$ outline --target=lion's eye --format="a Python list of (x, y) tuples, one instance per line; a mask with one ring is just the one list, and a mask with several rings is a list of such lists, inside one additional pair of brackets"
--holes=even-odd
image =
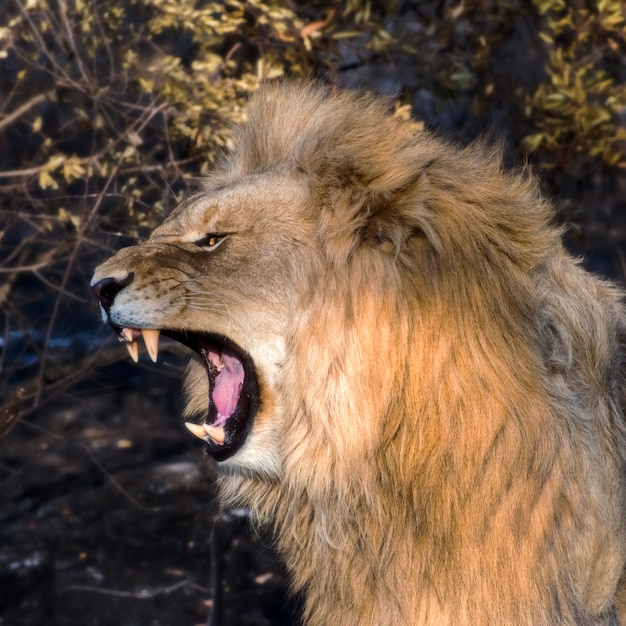
[(223, 234), (209, 233), (200, 239), (193, 242), (198, 246), (208, 250), (211, 250), (217, 247), (224, 239), (227, 235)]

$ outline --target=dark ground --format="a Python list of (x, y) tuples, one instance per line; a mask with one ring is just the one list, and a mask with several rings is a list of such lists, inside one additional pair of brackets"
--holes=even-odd
[(270, 546), (248, 528), (243, 511), (220, 514), (216, 507), (214, 487), (201, 452), (202, 444), (191, 439), (175, 412), (178, 383), (158, 369), (124, 362), (99, 373), (109, 389), (96, 390), (93, 383), (50, 406), (34, 420), (22, 419), (0, 446), (0, 624), (8, 626), (171, 625), (253, 626), (293, 624), (295, 607), (286, 597), (286, 578)]

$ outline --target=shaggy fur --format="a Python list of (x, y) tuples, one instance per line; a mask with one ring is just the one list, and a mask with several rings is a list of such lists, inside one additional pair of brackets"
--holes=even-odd
[[(313, 85), (280, 82), (267, 85), (251, 100), (247, 121), (215, 174), (142, 245), (124, 250), (98, 269), (97, 277), (134, 275), (134, 282), (115, 298), (119, 325), (213, 331), (229, 336), (252, 356), (262, 386), (262, 406), (244, 448), (221, 466), (221, 492), (225, 504), (249, 506), (255, 519), (272, 523), (295, 590), (305, 592), (304, 622), (309, 626), (619, 624), (615, 599), (626, 558), (625, 496), (626, 316), (620, 291), (586, 273), (564, 250), (550, 208), (529, 176), (502, 171), (499, 155), (478, 144), (459, 150), (391, 115), (383, 101)], [(188, 375), (189, 413), (206, 411), (207, 391), (205, 368), (194, 366)], [(189, 242), (206, 232), (229, 232), (229, 238), (208, 257), (191, 252)]]

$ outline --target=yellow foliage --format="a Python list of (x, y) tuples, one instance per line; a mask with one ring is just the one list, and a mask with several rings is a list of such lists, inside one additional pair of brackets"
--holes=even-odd
[[(39, 142), (30, 162), (17, 166), (29, 173), (28, 184), (40, 192), (72, 195), (86, 184), (90, 193), (107, 185), (129, 204), (110, 214), (138, 220), (137, 226), (152, 226), (161, 216), (135, 208), (166, 206), (191, 176), (207, 171), (231, 141), (230, 128), (243, 119), (246, 101), (262, 80), (284, 75), (325, 73), (332, 80), (338, 77), (342, 54), (355, 57), (357, 65), (371, 61), (396, 67), (412, 63), (405, 73), (413, 72), (435, 99), (436, 107), (471, 93), (473, 110), (478, 117), (488, 111), (494, 92), (501, 98), (503, 92), (490, 76), (490, 63), (502, 30), (521, 9), (518, 0), (445, 4), (442, 19), (432, 20), (425, 11), (419, 30), (402, 33), (388, 18), (397, 2), (381, 3), (368, 0), (350, 0), (341, 4), (320, 0), (309, 3), (273, 0), (125, 0), (121, 2), (15, 0), (22, 8), (9, 15), (0, 28), (1, 58), (19, 47), (20, 54), (12, 57), (16, 86), (9, 108), (0, 112), (0, 121), (23, 103), (33, 102), (17, 120), (22, 127), (30, 128)], [(554, 168), (577, 153), (613, 166), (625, 167), (624, 134), (619, 121), (626, 109), (625, 88), (606, 67), (604, 52), (623, 50), (625, 21), (622, 0), (587, 0), (576, 8), (565, 0), (532, 0), (545, 48), (545, 79), (530, 93), (507, 93), (508, 105), (529, 121), (523, 148), (540, 156)], [(457, 46), (454, 37), (456, 25), (463, 32), (474, 30), (478, 35)], [(163, 196), (163, 179), (173, 179), (174, 195)], [(407, 87), (403, 104), (413, 102), (412, 87)], [(59, 119), (41, 112), (54, 110), (59, 97)]]
[(603, 67), (605, 56), (597, 51), (607, 51), (607, 42), (612, 38), (625, 44), (626, 8), (621, 0), (598, 0), (581, 6), (559, 0), (532, 0), (543, 20), (540, 37), (551, 46), (546, 72), (547, 78), (534, 93), (526, 96), (527, 114), (540, 132), (528, 135), (524, 140), (524, 146), (531, 152), (546, 149), (553, 153), (551, 159), (544, 166), (551, 167), (558, 165), (561, 155), (582, 152), (601, 159), (610, 166), (626, 167), (626, 154), (623, 148), (623, 139), (617, 131), (621, 126), (619, 117), (626, 109), (626, 85), (616, 83)]

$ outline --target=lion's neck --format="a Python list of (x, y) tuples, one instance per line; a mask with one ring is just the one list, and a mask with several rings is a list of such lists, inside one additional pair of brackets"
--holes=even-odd
[[(305, 621), (308, 626), (402, 624), (575, 623), (576, 606), (567, 606), (567, 598), (551, 598), (550, 583), (569, 574), (556, 569), (550, 551), (559, 550), (559, 527), (550, 527), (574, 469), (566, 467), (556, 427), (529, 344), (514, 344), (505, 327), (489, 332), (460, 318), (442, 322), (434, 310), (432, 319), (403, 320), (392, 302), (395, 317), (384, 311), (382, 317), (395, 320), (393, 330), (375, 315), (381, 311), (380, 299), (371, 309), (362, 304), (358, 317), (341, 311), (335, 322), (331, 310), (318, 310), (294, 350), (294, 361), (286, 365), (289, 406), (284, 406), (287, 426), (282, 443), (283, 475), (274, 484), (242, 476), (226, 485), (226, 498), (247, 504), (259, 521), (273, 520), (279, 549), (291, 574), (294, 588), (305, 593)], [(371, 336), (363, 336), (363, 328), (376, 330)], [(492, 343), (481, 340), (487, 333)], [(489, 572), (480, 568), (489, 562)]]
[[(449, 415), (385, 415), (389, 433), (382, 430), (377, 445), (347, 449), (325, 438), (325, 432), (309, 433), (297, 444), (288, 437), (284, 445), (292, 445), (282, 480), (271, 484), (249, 477), (227, 485), (228, 492), (251, 508), (256, 520), (274, 523), (278, 548), (291, 574), (294, 590), (305, 592), (305, 623), (311, 626), (342, 625), (486, 623), (484, 614), (471, 616), (471, 607), (494, 606), (488, 596), (502, 592), (507, 585), (520, 585), (515, 570), (534, 571), (541, 544), (528, 533), (532, 522), (530, 510), (516, 512), (507, 507), (507, 493), (514, 478), (512, 464), (530, 464), (533, 460), (506, 458), (507, 450), (519, 449), (520, 432), (504, 422), (504, 415), (492, 406), (490, 414), (471, 416), (477, 431), (470, 438)], [(560, 478), (547, 468), (546, 484), (526, 486), (529, 503), (551, 495), (541, 491)], [(517, 623), (532, 622), (523, 615), (523, 607), (500, 607), (504, 615), (516, 615)], [(500, 563), (491, 573), (472, 571), (468, 563)], [(471, 582), (487, 578), (490, 584), (477, 587)], [(540, 587), (543, 574), (538, 571), (534, 579)], [(356, 423), (367, 418), (354, 413), (352, 418)], [(480, 411), (480, 401), (474, 397), (473, 408)], [(546, 455), (556, 459), (556, 451), (546, 449)], [(492, 623), (507, 623), (498, 620), (503, 616), (494, 615)], [(482, 551), (485, 561), (471, 556)], [(464, 449), (470, 439), (476, 447)]]

